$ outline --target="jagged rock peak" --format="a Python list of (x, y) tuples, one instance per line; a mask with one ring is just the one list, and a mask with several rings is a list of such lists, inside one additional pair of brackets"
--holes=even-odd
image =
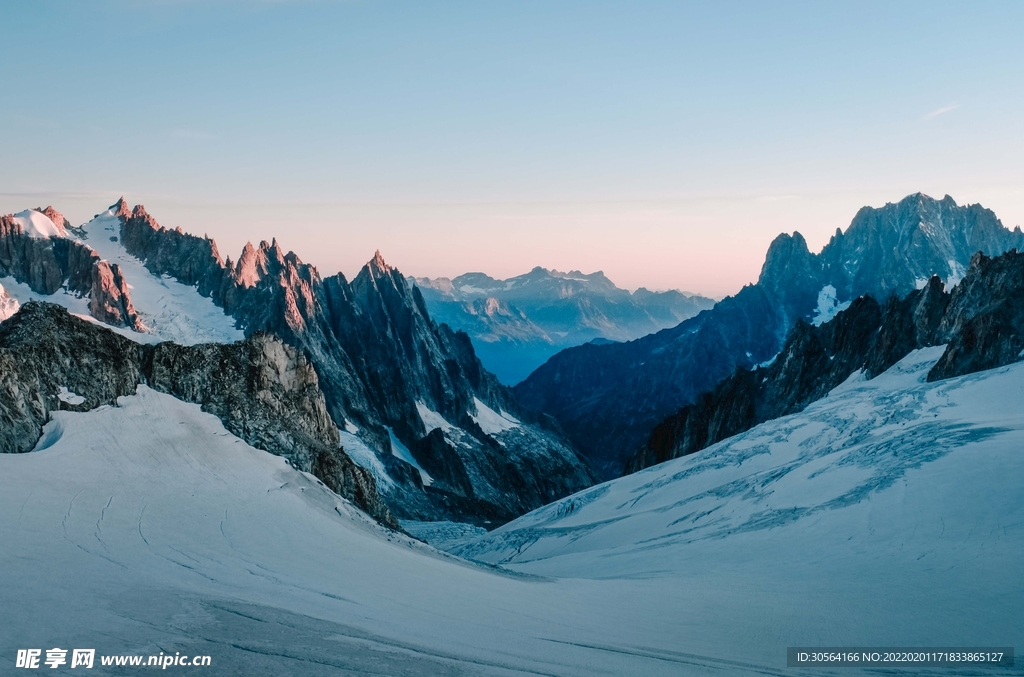
[(38, 212), (50, 219), (57, 228), (61, 237), (65, 237), (67, 229), (71, 228), (71, 224), (61, 213), (51, 206), (48, 206), (44, 208), (35, 208), (34, 211)]
[(251, 243), (247, 241), (234, 267), (234, 278), (238, 284), (246, 288), (254, 287), (268, 272), (266, 254), (266, 250), (262, 246), (265, 242), (261, 243), (261, 247), (258, 251)]
[(124, 197), (123, 196), (109, 208), (113, 213), (116, 216), (126, 219), (130, 218), (132, 215), (132, 211), (129, 207)]
[(794, 231), (792, 235), (785, 233), (778, 235), (770, 244), (759, 278), (759, 283), (763, 283), (780, 269), (786, 268), (794, 261), (802, 262), (808, 260), (813, 256), (810, 252), (805, 238), (798, 231)]
[(376, 250), (373, 259), (367, 264), (370, 268), (371, 272), (376, 273), (388, 274), (393, 270), (385, 261), (380, 251), (381, 250)]

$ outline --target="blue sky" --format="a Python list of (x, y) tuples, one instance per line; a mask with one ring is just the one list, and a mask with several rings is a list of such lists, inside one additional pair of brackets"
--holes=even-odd
[(215, 236), (224, 254), (235, 254), (246, 240), (275, 237), (326, 272), (352, 273), (378, 249), (405, 273), (436, 276), (481, 270), (500, 277), (539, 266), (604, 271), (622, 286), (677, 287), (722, 296), (755, 279), (767, 244), (778, 232), (798, 229), (818, 248), (864, 204), (880, 205), (919, 190), (992, 207), (1009, 227), (1024, 222), (1024, 50), (1024, 3), (751, 3), (155, 1), (139, 2), (2, 2), (0, 11), (6, 39), (0, 49), (0, 81), (6, 100), (0, 111), (0, 211), (11, 212), (46, 201), (80, 222), (121, 195), (145, 204), (163, 224)]

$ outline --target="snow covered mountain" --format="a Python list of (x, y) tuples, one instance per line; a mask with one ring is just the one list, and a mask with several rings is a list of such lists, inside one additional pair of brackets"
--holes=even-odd
[(738, 369), (714, 388), (656, 426), (648, 439), (628, 464), (627, 473), (694, 452), (770, 419), (797, 412), (860, 370), (871, 379), (915, 349), (944, 344), (950, 345), (929, 376), (930, 381), (1010, 364), (1024, 357), (1024, 255), (1013, 250), (993, 259), (976, 253), (963, 279), (947, 294), (937, 275), (922, 288), (901, 299), (892, 296), (883, 308), (870, 295), (861, 296), (833, 319), (816, 327), (799, 320), (776, 359), (750, 370)]
[(976, 251), (992, 257), (1014, 248), (1024, 249), (1024, 232), (1006, 229), (991, 211), (979, 205), (959, 206), (948, 196), (939, 201), (918, 193), (878, 209), (862, 208), (846, 231), (837, 233), (818, 255), (809, 252), (802, 235), (780, 235), (770, 246), (758, 282), (675, 327), (627, 343), (581, 346), (560, 352), (514, 388), (524, 406), (553, 415), (589, 460), (608, 478), (620, 474), (624, 464), (649, 435), (654, 426), (730, 375), (738, 367), (749, 369), (778, 355), (791, 328), (800, 318), (819, 325), (860, 295), (869, 294), (884, 302), (891, 293), (902, 297), (925, 284), (934, 273), (951, 286), (961, 279)]
[(702, 655), (715, 644), (737, 647), (737, 660), (779, 665), (781, 646), (1022, 644), (1024, 591), (1018, 582), (1024, 542), (1024, 424), (1019, 407), (1024, 395), (1024, 363), (934, 382), (926, 381), (946, 347), (941, 346), (915, 351), (872, 381), (858, 374), (800, 413), (765, 423), (700, 452), (600, 485), (542, 508), (456, 549), (459, 554), (532, 575), (586, 579), (652, 581), (674, 599), (666, 607), (666, 623), (688, 619), (679, 634), (678, 650)]
[[(130, 210), (123, 199), (79, 228), (55, 225), (64, 218), (51, 209), (0, 218), (0, 283), (21, 304), (35, 299), (58, 303), (83, 319), (97, 321), (140, 344), (170, 341), (182, 346), (239, 341), (261, 332), (277, 336), (308, 358), (346, 454), (373, 476), (392, 513), (404, 519), (453, 519), (478, 523), (501, 522), (593, 483), (593, 474), (551, 423), (520, 409), (511, 393), (482, 368), (468, 337), (432, 321), (419, 294), (378, 255), (350, 283), (341, 274), (325, 278), (275, 242), (247, 245), (236, 262), (222, 259), (213, 240), (161, 227), (141, 205)], [(127, 392), (107, 393), (103, 402)]]
[[(1021, 645), (1024, 592), (1018, 582), (1024, 542), (1024, 422), (1021, 415), (1024, 357), (1024, 255), (976, 256), (951, 296), (936, 281), (873, 312), (901, 306), (880, 355), (801, 411), (759, 425), (703, 450), (562, 498), (483, 536), (465, 528), (445, 545), (466, 562), (383, 526), (442, 495), (464, 513), (485, 516), (481, 502), (456, 504), (457, 491), (504, 490), (544, 503), (541, 481), (568, 486), (576, 467), (537, 441), (558, 435), (531, 423), (474, 359), (468, 338), (432, 324), (416, 291), (378, 257), (352, 281), (324, 279), (273, 244), (247, 248), (237, 264), (217, 266), (212, 241), (158, 229), (138, 208), (119, 220), (118, 243), (153, 276), (229, 311), (247, 336), (242, 342), (181, 344), (127, 340), (138, 328), (198, 332), (133, 300), (129, 259), (112, 263), (72, 236), (32, 238), (12, 219), (5, 251), (35, 258), (1, 259), (23, 287), (61, 281), (49, 296), (76, 305), (85, 317), (30, 299), (0, 325), (0, 451), (0, 475), (0, 608), (18, 611), (0, 615), (0, 654), (10, 657), (24, 647), (96, 647), (98, 675), (126, 674), (100, 663), (100, 655), (210, 655), (217, 675), (299, 674), (528, 675), (783, 675), (787, 645)], [(873, 301), (862, 297), (830, 322), (801, 331), (858, 345)], [(443, 398), (472, 398), (459, 417), (439, 409)], [(903, 350), (930, 330), (949, 345)], [(373, 450), (369, 426), (382, 425), (389, 453)], [(386, 418), (406, 408), (403, 393), (412, 393), (415, 418)], [(418, 421), (429, 433), (405, 438), (402, 422)], [(118, 330), (89, 314), (97, 308), (118, 316)], [(448, 523), (417, 526), (417, 533), (460, 531)], [(432, 387), (439, 357), (450, 379)], [(821, 362), (854, 364), (841, 350)], [(483, 466), (500, 460), (507, 464), (489, 475)], [(970, 667), (930, 674), (978, 674)]]
[(674, 325), (715, 304), (711, 299), (678, 291), (654, 292), (642, 288), (632, 293), (616, 287), (601, 271), (587, 275), (579, 271), (561, 272), (537, 267), (526, 274), (504, 280), (497, 280), (482, 273), (468, 273), (455, 278), (410, 278), (410, 282), (419, 286), (432, 317), (469, 334), (484, 365), (504, 383), (515, 384), (561, 349), (594, 341), (628, 341)]

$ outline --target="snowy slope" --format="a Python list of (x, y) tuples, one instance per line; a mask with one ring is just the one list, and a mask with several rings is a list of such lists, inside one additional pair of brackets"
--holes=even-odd
[[(5, 661), (21, 647), (94, 647), (99, 652), (210, 654), (216, 675), (284, 675), (391, 674), (426, 675), (677, 675), (683, 666), (695, 674), (718, 674), (723, 659), (736, 660), (726, 650), (710, 656), (675, 656), (684, 626), (672, 608), (679, 594), (648, 581), (561, 581), (509, 575), (462, 562), (403, 536), (384, 531), (306, 475), (289, 468), (282, 459), (253, 449), (226, 432), (218, 420), (192, 406), (140, 386), (137, 395), (88, 413), (58, 412), (33, 453), (0, 456), (0, 608), (10, 610), (0, 615), (0, 657)], [(108, 674), (97, 665), (90, 674)]]
[(13, 220), (21, 226), (22, 232), (35, 239), (44, 239), (52, 237), (64, 237), (63, 228), (59, 227), (45, 215), (35, 210), (28, 209), (13, 215)]
[(285, 674), (542, 675), (783, 675), (786, 645), (1022, 644), (1024, 596), (1019, 581), (1024, 535), (1022, 399), (1024, 364), (931, 385), (920, 381), (938, 350), (917, 353), (870, 383), (853, 379), (801, 414), (767, 424), (708, 450), (601, 486), (542, 509), (465, 546), (466, 533), (449, 534), (466, 552), (489, 561), (506, 560), (517, 575), (470, 565), (378, 527), (283, 459), (250, 448), (197, 408), (139, 386), (138, 395), (89, 413), (58, 412), (34, 452), (0, 456), (0, 608), (18, 610), (0, 615), (0, 656), (22, 647), (96, 647), (100, 653), (209, 653), (219, 675)]
[(700, 628), (679, 643), (696, 652), (709, 651), (707, 635), (744, 643), (765, 662), (778, 645), (1024, 645), (1024, 586), (1019, 585), (1024, 555), (1024, 364), (930, 384), (923, 381), (943, 347), (915, 352), (878, 378), (867, 382), (857, 375), (800, 414), (769, 422), (705, 450), (596, 487), (540, 509), (456, 550), (461, 554), (535, 575), (661, 581), (665, 589), (682, 589), (686, 612)]
[(82, 241), (96, 251), (102, 258), (119, 265), (129, 285), (132, 302), (152, 336), (158, 341), (172, 341), (185, 345), (209, 342), (228, 343), (244, 339), (244, 333), (235, 327), (235, 322), (208, 298), (199, 294), (195, 287), (182, 284), (168, 276), (157, 276), (147, 270), (141, 261), (128, 253), (119, 241), (120, 221), (109, 208), (78, 229)]
[(138, 343), (153, 344), (166, 340), (157, 334), (137, 332), (127, 327), (107, 325), (92, 317), (89, 310), (89, 297), (81, 297), (62, 288), (50, 296), (35, 292), (26, 284), (19, 282), (12, 277), (1, 277), (0, 282), (8, 293), (10, 301), (14, 303), (14, 313), (21, 304), (33, 301), (40, 301), (56, 304), (65, 308), (72, 314), (81, 319), (98, 324)]
[(0, 322), (14, 315), (18, 310), (20, 305), (17, 299), (10, 295), (2, 285), (0, 285)]

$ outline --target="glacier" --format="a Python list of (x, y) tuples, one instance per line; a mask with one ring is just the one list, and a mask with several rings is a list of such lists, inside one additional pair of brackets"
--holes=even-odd
[(1024, 418), (1024, 363), (934, 383), (923, 380), (942, 347), (917, 351), (874, 380), (857, 375), (799, 414), (775, 420), (700, 452), (585, 490), (481, 536), (438, 523), (463, 559), (379, 526), (310, 476), (230, 435), (214, 415), (147, 388), (87, 413), (56, 411), (33, 452), (0, 456), (0, 608), (18, 612), (0, 614), (0, 656), (25, 647), (95, 647), (100, 654), (209, 653), (216, 674), (617, 675), (784, 675), (786, 645), (1022, 645), (1024, 592), (1019, 583), (1024, 540)]

